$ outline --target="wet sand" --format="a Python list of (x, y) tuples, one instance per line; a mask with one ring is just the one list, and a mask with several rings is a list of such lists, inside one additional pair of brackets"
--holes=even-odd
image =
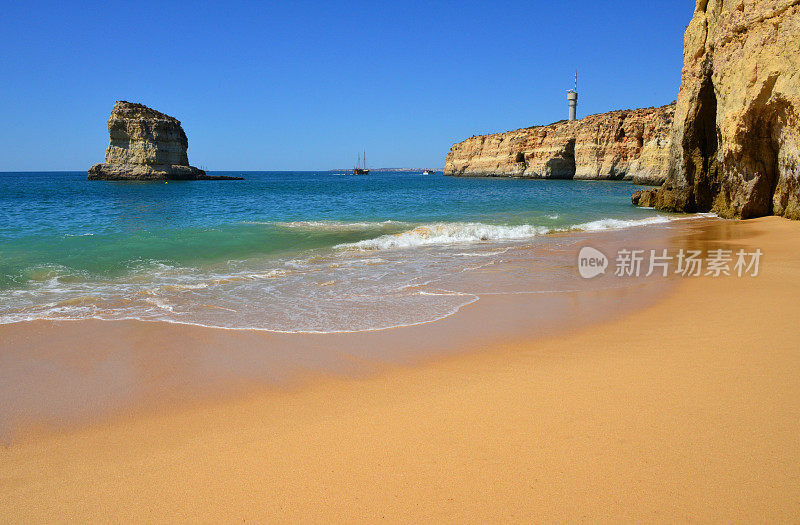
[[(152, 520), (409, 521), (696, 520), (789, 521), (800, 515), (800, 307), (800, 223), (768, 218), (744, 222), (708, 221), (690, 223), (672, 245), (692, 248), (741, 247), (765, 252), (758, 278), (676, 278), (670, 287), (654, 283), (611, 291), (580, 292), (561, 299), (553, 323), (531, 323), (532, 313), (547, 313), (553, 303), (532, 295), (489, 295), (442, 322), (365, 337), (309, 338), (288, 357), (285, 336), (136, 322), (29, 323), (2, 328), (5, 364), (13, 363), (23, 375), (54, 361), (59, 373), (45, 374), (3, 391), (10, 400), (31, 400), (17, 411), (48, 424), (47, 414), (67, 412), (77, 404), (108, 417), (58, 428), (16, 437), (0, 452), (0, 517), (3, 521), (104, 520)], [(81, 393), (58, 407), (43, 386)], [(563, 312), (593, 313), (565, 324)], [(64, 348), (82, 349), (66, 367)], [(263, 360), (267, 340), (274, 360)]]

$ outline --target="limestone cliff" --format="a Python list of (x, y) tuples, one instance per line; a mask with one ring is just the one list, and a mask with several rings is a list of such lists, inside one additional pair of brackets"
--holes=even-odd
[(748, 218), (771, 214), (800, 219), (800, 31), (800, 0), (698, 0), (693, 17), (685, 33), (682, 81), (675, 114), (669, 175), (662, 188), (635, 193), (633, 203), (673, 211), (713, 211), (724, 217)]
[(474, 136), (452, 146), (446, 158), (445, 174), (453, 176), (503, 176), (537, 178), (631, 180), (639, 183), (658, 184), (663, 182), (667, 173), (670, 148), (670, 133), (675, 107), (674, 103), (662, 107), (617, 111), (589, 116), (577, 121), (561, 121), (553, 124), (488, 135)]
[(119, 101), (114, 104), (108, 123), (110, 142), (105, 154), (105, 162), (91, 167), (88, 171), (90, 180), (154, 180), (231, 179), (231, 177), (218, 177), (208, 176), (204, 171), (189, 165), (187, 153), (188, 139), (178, 120), (141, 104)]

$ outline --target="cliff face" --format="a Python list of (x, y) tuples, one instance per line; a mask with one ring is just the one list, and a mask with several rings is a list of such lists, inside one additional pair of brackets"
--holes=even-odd
[(669, 176), (661, 189), (635, 193), (633, 203), (673, 211), (713, 211), (724, 217), (747, 218), (771, 214), (800, 219), (800, 72), (800, 0), (698, 0), (693, 18), (685, 33), (682, 82), (676, 108)]
[(88, 172), (90, 180), (104, 179), (109, 180), (218, 179), (230, 177), (208, 177), (204, 171), (189, 165), (187, 153), (188, 140), (179, 120), (140, 104), (119, 101), (114, 104), (108, 123), (110, 142), (105, 154), (105, 162), (91, 167)]
[(671, 128), (675, 107), (674, 103), (662, 107), (631, 110), (623, 110), (589, 116), (577, 121), (563, 121), (548, 125), (489, 135), (475, 136), (453, 145), (446, 159), (445, 176), (503, 176), (537, 178), (632, 180), (639, 183), (659, 184), (665, 180), (669, 163)]

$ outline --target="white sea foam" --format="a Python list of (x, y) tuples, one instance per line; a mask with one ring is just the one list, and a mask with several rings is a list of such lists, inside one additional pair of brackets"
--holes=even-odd
[(381, 250), (397, 248), (407, 248), (419, 246), (461, 243), (471, 243), (485, 241), (516, 240), (545, 234), (552, 230), (545, 227), (528, 225), (508, 226), (492, 225), (480, 223), (436, 223), (419, 226), (404, 232), (392, 235), (385, 235), (372, 239), (338, 245), (334, 248), (343, 249), (370, 250)]
[(258, 280), (259, 279), (273, 279), (281, 277), (287, 275), (287, 271), (279, 269), (272, 269), (266, 272), (251, 273), (247, 273), (240, 275), (241, 278)]
[(174, 311), (174, 307), (169, 304), (165, 301), (159, 298), (155, 297), (145, 297), (144, 301), (157, 307), (164, 310), (170, 311), (170, 312)]
[(410, 223), (390, 220), (382, 221), (347, 222), (341, 221), (305, 221), (266, 223), (264, 224), (273, 224), (278, 227), (296, 229), (345, 231), (348, 230), (378, 229), (392, 226), (401, 227), (410, 225)]
[(419, 226), (401, 233), (381, 236), (356, 242), (337, 245), (337, 249), (366, 251), (416, 247), (420, 246), (495, 241), (522, 240), (554, 232), (575, 231), (597, 231), (618, 229), (671, 222), (673, 218), (661, 215), (642, 219), (626, 220), (607, 218), (562, 228), (553, 228), (531, 225), (493, 225), (481, 223), (436, 223)]
[(644, 219), (626, 220), (608, 218), (575, 225), (569, 229), (573, 230), (588, 231), (600, 231), (618, 229), (656, 224), (661, 224), (669, 222), (676, 219), (670, 217), (658, 215), (658, 216), (649, 217)]
[(490, 257), (494, 256), (501, 255), (507, 252), (511, 248), (503, 248), (498, 250), (484, 251), (474, 251), (458, 252), (453, 254), (454, 256), (463, 257), (468, 257), (472, 258), (477, 257)]
[(201, 290), (208, 287), (210, 283), (197, 283), (193, 284), (163, 284), (164, 289), (172, 291), (184, 291)]

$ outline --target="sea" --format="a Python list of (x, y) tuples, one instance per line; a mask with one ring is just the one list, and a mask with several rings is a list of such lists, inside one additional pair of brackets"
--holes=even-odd
[[(564, 257), (565, 247), (575, 243), (575, 235), (668, 223), (678, 217), (631, 205), (630, 195), (642, 187), (625, 182), (446, 177), (415, 172), (373, 172), (367, 176), (336, 172), (214, 172), (210, 174), (246, 177), (244, 181), (192, 181), (130, 182), (88, 181), (85, 172), (0, 173), (0, 325), (35, 320), (128, 319), (192, 324), (210, 327), (308, 333), (372, 331), (431, 322), (450, 316), (483, 293), (560, 291), (578, 280), (575, 261)], [(470, 279), (469, 274), (490, 274), (493, 266), (519, 253), (525, 248), (526, 262), (500, 280)]]

